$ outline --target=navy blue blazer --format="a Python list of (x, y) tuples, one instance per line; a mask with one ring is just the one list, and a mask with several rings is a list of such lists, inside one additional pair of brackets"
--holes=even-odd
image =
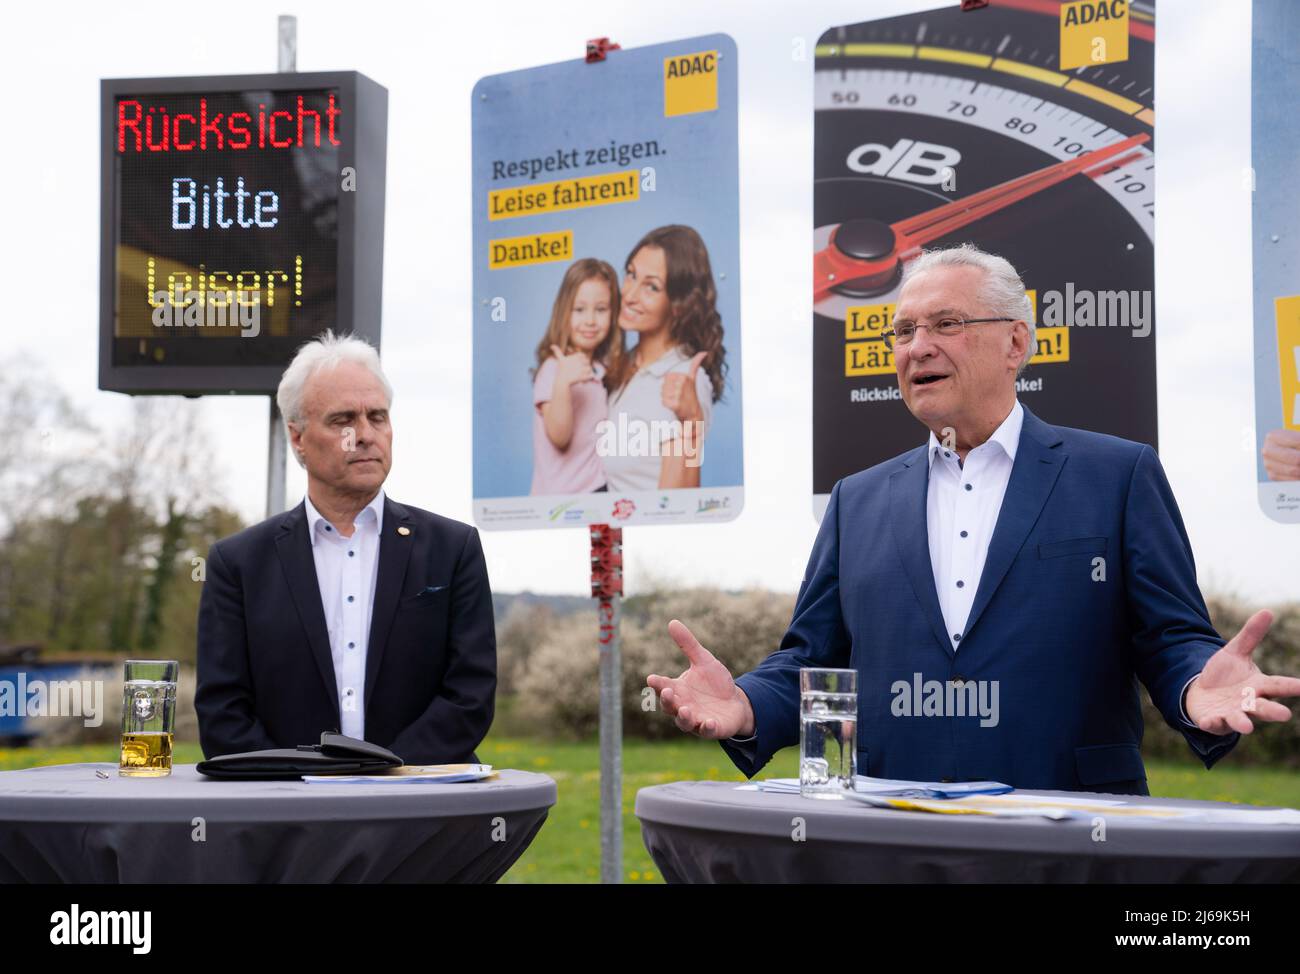
[[(471, 762), (492, 721), (496, 680), (496, 647), (490, 585), (476, 528), (417, 508), (401, 505), (386, 497), (365, 670), (364, 738), (392, 750), (410, 764)], [(321, 732), (341, 728), (339, 698), (304, 503), (212, 545), (199, 609), (196, 706), (202, 750), (206, 756), (319, 743)]]
[[(857, 770), (860, 775), (919, 780), (997, 780), (1022, 788), (1148, 794), (1140, 747), (1143, 731), (1138, 682), (1144, 684), (1165, 720), (1182, 734), (1208, 769), (1234, 746), (1239, 734), (1213, 735), (1184, 723), (1180, 712), (1182, 689), (1225, 642), (1214, 629), (1197, 585), (1192, 552), (1177, 506), (1156, 454), (1149, 446), (1106, 435), (1045, 424), (1025, 408), (1018, 450), (968, 621), (955, 652), (946, 632), (931, 568), (927, 524), (928, 455), (925, 445), (843, 479), (832, 490), (789, 626), (777, 651), (737, 681), (754, 707), (756, 740), (721, 743), (741, 771), (751, 777), (780, 749), (799, 741), (799, 667), (834, 667), (858, 670)], [(918, 715), (916, 683), (966, 686), (966, 681), (997, 681), (999, 714), (995, 725), (962, 707)]]

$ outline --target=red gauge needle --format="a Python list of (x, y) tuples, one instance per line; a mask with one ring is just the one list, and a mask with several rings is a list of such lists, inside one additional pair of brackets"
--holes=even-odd
[(889, 225), (870, 219), (849, 220), (833, 229), (828, 245), (814, 255), (814, 303), (824, 300), (836, 285), (853, 282), (864, 287), (886, 290), (896, 280), (902, 262), (915, 256), (925, 244), (1080, 173), (1094, 178), (1118, 165), (1098, 166), (1150, 140), (1150, 135), (1143, 133), (1043, 168)]

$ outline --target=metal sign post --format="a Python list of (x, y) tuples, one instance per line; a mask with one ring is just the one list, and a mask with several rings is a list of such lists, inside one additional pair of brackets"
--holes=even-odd
[(297, 20), (295, 15), (280, 15), (278, 19), (278, 58), (277, 71), (282, 73), (287, 72), (296, 72), (297, 34)]
[[(286, 509), (286, 483), (287, 433), (274, 394), (270, 398), (268, 449), (268, 468), (266, 506), (266, 514), (268, 518)], [(297, 34), (297, 21), (294, 15), (280, 15), (278, 19), (277, 42), (278, 58), (277, 69), (279, 73), (296, 72)]]
[[(622, 569), (622, 529), (608, 524), (590, 525), (592, 597), (598, 599), (599, 651), (599, 727), (600, 761), (601, 884), (620, 884), (622, 877), (622, 721), (620, 631), (620, 603), (623, 592)], [(585, 61), (589, 64), (604, 61), (608, 51), (621, 49), (606, 37), (587, 41)]]
[(599, 707), (601, 859), (601, 883), (620, 884), (622, 875), (622, 721), (621, 703), (620, 604), (623, 591), (622, 568), (622, 529), (605, 524), (594, 524), (590, 526), (592, 596), (598, 600), (599, 643)]

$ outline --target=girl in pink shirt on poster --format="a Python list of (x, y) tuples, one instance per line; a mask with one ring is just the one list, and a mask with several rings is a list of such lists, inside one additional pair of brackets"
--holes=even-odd
[(607, 417), (607, 391), (603, 382), (608, 371), (621, 372), (625, 338), (617, 323), (620, 291), (617, 275), (608, 263), (592, 258), (581, 258), (567, 269), (554, 303), (548, 328), (538, 347), (533, 392), (534, 413), (533, 426), (534, 463), (530, 495), (559, 495), (607, 490), (605, 472), (597, 450), (597, 424)]

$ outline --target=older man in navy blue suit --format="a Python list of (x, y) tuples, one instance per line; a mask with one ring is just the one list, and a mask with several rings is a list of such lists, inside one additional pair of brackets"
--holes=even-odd
[(1259, 721), (1288, 720), (1291, 712), (1274, 698), (1300, 694), (1300, 679), (1261, 674), (1251, 655), (1273, 618), (1261, 610), (1226, 644), (1213, 627), (1197, 585), (1191, 547), (1159, 460), (1151, 447), (1110, 436), (1046, 424), (1016, 400), (1015, 379), (1033, 353), (1032, 310), (1018, 275), (1006, 260), (966, 246), (921, 255), (908, 270), (890, 335), (901, 393), (910, 411), (931, 430), (928, 444), (839, 481), (832, 491), (788, 629), (777, 652), (734, 682), (729, 672), (675, 619), (668, 628), (691, 664), (677, 679), (653, 675), (648, 680), (681, 730), (719, 740), (736, 765), (750, 777), (799, 736), (799, 668), (849, 667), (859, 671), (858, 773), (926, 781), (996, 779), (1018, 787), (1146, 794), (1138, 679), (1208, 769)]

